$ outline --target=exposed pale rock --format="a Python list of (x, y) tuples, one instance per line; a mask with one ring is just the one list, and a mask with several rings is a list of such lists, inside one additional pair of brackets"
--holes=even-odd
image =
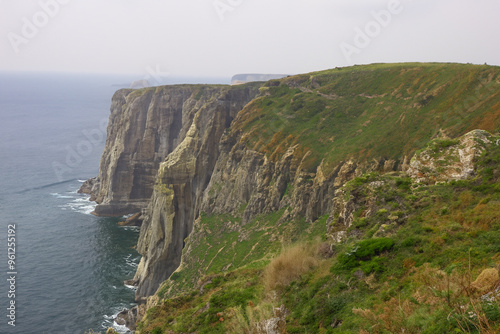
[[(464, 179), (474, 175), (477, 159), (488, 145), (494, 144), (492, 135), (482, 130), (474, 130), (455, 140), (437, 141), (431, 142), (427, 148), (415, 154), (406, 173), (417, 182), (432, 183)], [(354, 221), (354, 212), (363, 208), (359, 218), (368, 217), (374, 214), (374, 209), (386, 183), (382, 181), (373, 181), (366, 184), (366, 193), (358, 194), (359, 189), (349, 189), (342, 187), (335, 190), (331, 214), (328, 223), (328, 234), (334, 242), (341, 242), (348, 237), (347, 231)], [(388, 233), (405, 218), (390, 214), (388, 218), (387, 224), (383, 224), (374, 236), (382, 236)], [(353, 163), (346, 163), (339, 170), (339, 174), (358, 176), (357, 172), (353, 170)], [(362, 168), (366, 171), (372, 170), (378, 163), (374, 162), (371, 166), (367, 165)], [(395, 167), (395, 164), (380, 161), (385, 172), (388, 165)], [(348, 181), (344, 175), (343, 182)], [(403, 162), (401, 168), (405, 167)], [(340, 181), (335, 181), (340, 185)]]
[(85, 181), (81, 186), (78, 191), (78, 193), (82, 193), (91, 195), (90, 199), (88, 200), (93, 201), (95, 201), (95, 194), (99, 191), (100, 183), (98, 177), (94, 177)]
[(475, 163), (485, 148), (487, 144), (491, 143), (492, 135), (483, 130), (473, 130), (454, 141), (447, 139), (438, 139), (430, 143), (428, 147), (413, 157), (410, 163), (410, 167), (407, 171), (408, 175), (413, 178), (418, 182), (431, 183), (443, 182), (453, 180), (460, 180), (468, 178), (474, 175), (475, 169)]

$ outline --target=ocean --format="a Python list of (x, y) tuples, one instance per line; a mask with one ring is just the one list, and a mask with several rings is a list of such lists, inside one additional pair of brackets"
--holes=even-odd
[[(105, 144), (105, 131), (113, 92), (138, 78), (124, 76), (0, 73), (0, 281), (0, 333), (38, 334), (103, 332), (112, 325), (121, 333), (127, 333), (126, 329), (113, 323), (113, 318), (119, 312), (134, 305), (134, 290), (122, 284), (124, 280), (132, 278), (141, 256), (134, 249), (140, 230), (135, 227), (123, 227), (116, 225), (124, 217), (112, 218), (97, 217), (90, 214), (95, 204), (88, 201), (88, 196), (76, 193), (83, 181), (98, 174), (99, 161)], [(213, 79), (214, 84), (223, 80)]]

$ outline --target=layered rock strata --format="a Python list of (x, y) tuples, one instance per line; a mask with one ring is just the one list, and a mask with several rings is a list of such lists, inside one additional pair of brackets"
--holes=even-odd
[(184, 140), (197, 114), (204, 115), (199, 119), (206, 122), (209, 117), (216, 117), (222, 129), (227, 128), (238, 111), (257, 94), (257, 86), (247, 85), (233, 88), (224, 86), (179, 85), (157, 87), (138, 90), (124, 89), (118, 91), (113, 95), (105, 148), (101, 159), (98, 177), (85, 184), (81, 190), (91, 194), (91, 199), (98, 203), (94, 214), (101, 216), (118, 216), (137, 212), (147, 207), (152, 194), (156, 176), (160, 163)]
[[(141, 303), (149, 296), (155, 293), (159, 286), (180, 264), (185, 241), (191, 232), (196, 219), (201, 212), (208, 214), (237, 213), (244, 205), (243, 224), (260, 214), (276, 211), (284, 207), (291, 207), (292, 211), (286, 210), (283, 219), (293, 216), (304, 216), (310, 222), (325, 214), (333, 212), (333, 197), (336, 189), (352, 178), (368, 171), (391, 171), (397, 163), (384, 159), (368, 162), (345, 161), (340, 163), (329, 176), (324, 174), (320, 165), (316, 173), (309, 173), (303, 167), (302, 159), (298, 159), (295, 153), (296, 146), (291, 146), (280, 160), (273, 162), (263, 154), (247, 147), (238, 133), (225, 132), (216, 144), (212, 139), (222, 133), (216, 119), (203, 120), (195, 118), (184, 140), (165, 160), (160, 166), (152, 198), (145, 214), (146, 218), (142, 226), (137, 249), (143, 255), (134, 279), (138, 286), (136, 293), (136, 300)], [(283, 196), (287, 191), (291, 191), (292, 196)]]
[[(142, 226), (137, 248), (142, 257), (134, 278), (129, 284), (137, 285), (136, 300), (141, 303), (138, 312), (139, 320), (146, 309), (158, 301), (157, 289), (189, 256), (190, 246), (204, 233), (199, 233), (202, 214), (227, 214), (241, 217), (242, 226), (257, 216), (287, 208), (277, 223), (292, 221), (294, 217), (303, 217), (310, 223), (327, 214), (329, 231), (339, 243), (353, 220), (352, 213), (358, 204), (345, 197), (341, 187), (348, 181), (369, 171), (405, 171), (410, 167), (409, 173), (434, 181), (440, 181), (439, 173), (443, 170), (442, 162), (427, 161), (426, 155), (420, 155), (410, 163), (409, 158), (420, 145), (415, 137), (405, 149), (395, 148), (387, 154), (376, 152), (369, 155), (347, 154), (323, 164), (321, 155), (313, 168), (307, 161), (313, 150), (296, 141), (276, 140), (284, 154), (274, 155), (263, 149), (264, 145), (250, 144), (245, 119), (250, 118), (262, 126), (250, 136), (257, 137), (274, 125), (265, 123), (262, 110), (288, 120), (311, 108), (328, 109), (312, 104), (300, 107), (292, 114), (284, 113), (302, 98), (307, 102), (323, 99), (330, 101), (355, 99), (364, 101), (357, 110), (341, 113), (348, 103), (324, 116), (335, 116), (329, 126), (343, 120), (351, 139), (368, 130), (375, 120), (369, 120), (359, 125), (359, 129), (350, 121), (369, 113), (364, 104), (376, 98), (381, 99), (376, 106), (392, 103), (394, 108), (409, 99), (393, 92), (393, 96), (366, 94), (340, 96), (337, 91), (343, 87), (332, 85), (317, 91), (313, 91), (337, 77), (336, 73), (321, 80), (306, 76), (299, 78), (272, 82), (259, 91), (260, 84), (247, 84), (239, 86), (169, 86), (135, 90), (119, 90), (113, 98), (107, 139), (98, 177), (87, 182), (82, 189), (90, 194), (99, 204), (94, 212), (98, 215), (122, 215), (141, 211)], [(470, 175), (472, 162), (481, 150), (472, 144), (477, 137), (470, 137), (466, 142), (440, 141), (437, 148), (452, 149), (450, 157), (443, 160), (455, 163), (445, 174), (454, 170), (461, 175)], [(406, 117), (406, 112), (415, 111), (415, 116), (424, 107), (422, 103), (414, 103), (402, 108), (396, 122), (380, 124), (377, 130), (388, 129), (397, 134), (405, 120), (416, 130), (420, 127), (421, 119)], [(272, 106), (282, 94), (290, 94), (290, 100), (276, 108)], [(332, 131), (328, 138), (323, 138), (321, 149), (341, 134)], [(430, 139), (437, 131), (429, 131), (417, 137)], [(380, 117), (386, 117), (392, 106), (386, 106)], [(369, 184), (374, 193), (382, 184)], [(294, 124), (300, 129), (301, 124), (284, 122), (284, 127)], [(341, 147), (333, 145), (331, 151)], [(387, 144), (395, 142), (391, 137)], [(456, 158), (455, 151), (462, 155)], [(425, 116), (437, 114), (428, 112)], [(278, 127), (274, 132), (282, 132)]]

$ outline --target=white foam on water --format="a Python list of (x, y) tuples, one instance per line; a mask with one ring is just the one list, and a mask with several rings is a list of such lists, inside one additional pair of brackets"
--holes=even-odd
[(127, 230), (138, 231), (140, 230), (140, 226), (120, 226), (124, 229)]
[[(107, 320), (113, 320), (122, 310), (123, 312), (123, 308), (118, 308), (114, 307), (115, 313), (111, 315), (104, 315), (103, 317)], [(115, 310), (119, 309), (118, 311)]]
[(74, 197), (70, 195), (62, 195), (58, 193), (51, 193), (49, 194), (57, 198), (66, 199), (70, 199)]
[(125, 287), (130, 289), (134, 291), (138, 290), (137, 289), (137, 286), (130, 285), (124, 284)]
[(113, 322), (113, 326), (112, 326), (115, 331), (121, 334), (125, 334), (130, 333), (132, 332), (124, 325), (120, 325), (115, 322)]
[(141, 257), (132, 257), (132, 254), (128, 254), (124, 259), (126, 264), (129, 266), (134, 267), (132, 268), (137, 268), (140, 258)]
[(57, 206), (63, 211), (70, 210), (84, 214), (89, 215), (95, 210), (97, 203), (89, 201), (90, 196), (85, 194), (79, 194), (75, 191), (71, 191), (62, 193), (49, 193), (56, 198), (65, 200), (65, 204), (59, 205)]
[(105, 322), (104, 320), (102, 323), (102, 328), (106, 329), (110, 327), (111, 327), (116, 331), (121, 334), (125, 334), (132, 333), (126, 326), (117, 324), (114, 320), (120, 312), (121, 312), (126, 308), (124, 307), (116, 307), (112, 310), (116, 313), (110, 316), (108, 315), (104, 315)]
[(92, 213), (97, 205), (95, 202), (90, 202), (89, 200), (90, 196), (84, 195), (78, 195), (74, 197), (74, 199), (65, 206), (76, 212), (89, 215)]

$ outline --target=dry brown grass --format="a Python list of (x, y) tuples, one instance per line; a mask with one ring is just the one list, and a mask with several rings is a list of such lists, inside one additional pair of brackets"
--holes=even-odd
[(483, 294), (491, 291), (500, 284), (499, 271), (495, 268), (487, 268), (481, 272), (474, 282), (471, 283), (471, 287), (476, 291)]
[(318, 265), (318, 245), (306, 244), (300, 244), (288, 249), (283, 250), (281, 254), (273, 259), (265, 269), (263, 275), (263, 281), (267, 291), (275, 290), (280, 287), (287, 286), (293, 281), (297, 279), (302, 275)]
[[(453, 271), (449, 273), (433, 267), (427, 263), (417, 268), (413, 268), (411, 279), (416, 288), (412, 296), (415, 303), (408, 299), (393, 298), (377, 306), (373, 309), (353, 309), (353, 313), (362, 317), (369, 324), (374, 333), (388, 332), (393, 333), (420, 333), (419, 324), (412, 321), (412, 317), (416, 314), (424, 312), (441, 312), (449, 314), (447, 319), (455, 319), (458, 326), (464, 333), (477, 331), (482, 334), (489, 334), (498, 333), (498, 328), (488, 320), (481, 297), (487, 292), (493, 291), (500, 285), (498, 270), (494, 268), (488, 268), (482, 271), (475, 281), (471, 283), (471, 272)], [(492, 298), (491, 303), (500, 303), (498, 299)]]
[(263, 302), (256, 306), (252, 306), (250, 305), (244, 308), (240, 306), (230, 309), (228, 313), (228, 321), (226, 324), (226, 332), (229, 333), (254, 334), (266, 334), (265, 325), (266, 321), (275, 317), (274, 307), (271, 303)]

